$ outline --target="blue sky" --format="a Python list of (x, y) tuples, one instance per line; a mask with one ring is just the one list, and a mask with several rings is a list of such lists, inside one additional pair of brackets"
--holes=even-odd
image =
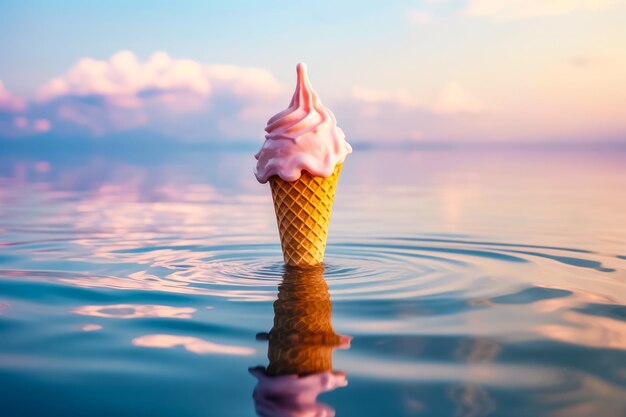
[(362, 54), (370, 54), (369, 44), (382, 44), (391, 40), (388, 35), (402, 18), (404, 6), (372, 0), (340, 2), (326, 1), (310, 2), (266, 1), (187, 1), (179, 3), (168, 1), (100, 1), (41, 1), (29, 2), (10, 0), (1, 5), (0, 24), (4, 33), (0, 40), (0, 53), (5, 58), (0, 63), (0, 73), (15, 84), (16, 92), (28, 94), (34, 85), (63, 72), (80, 57), (88, 56), (104, 59), (121, 50), (131, 50), (143, 58), (160, 49), (178, 57), (189, 57), (201, 62), (224, 63), (246, 66), (262, 66), (285, 78), (292, 75), (294, 63), (302, 60), (319, 69), (332, 80), (335, 69), (330, 63), (337, 60), (342, 64), (342, 73), (346, 73), (345, 63)]
[[(309, 65), (312, 82), (324, 102), (335, 111), (340, 125), (354, 141), (487, 141), (492, 142), (625, 140), (626, 121), (619, 109), (626, 107), (625, 0), (471, 0), (298, 2), (208, 1), (32, 1), (4, 0), (0, 5), (0, 136), (14, 138), (51, 132), (97, 137), (137, 129), (178, 136), (183, 140), (259, 139), (266, 119), (286, 106), (295, 80), (295, 64), (301, 60)], [(175, 67), (181, 59), (199, 64), (210, 89), (172, 98), (190, 86), (176, 84), (177, 91), (160, 91), (169, 101), (187, 109), (163, 123), (164, 102), (134, 102), (130, 120), (122, 120), (130, 96), (145, 97), (145, 89), (165, 85), (159, 79), (109, 91), (93, 87), (103, 83), (90, 72), (102, 66), (84, 67), (81, 78), (89, 77), (91, 85), (77, 85), (76, 75), (68, 87), (43, 100), (40, 91), (55, 78), (72, 78), (68, 75), (84, 57), (107, 64), (123, 50), (132, 53), (138, 63), (128, 78), (142, 78), (151, 65), (144, 65), (155, 52), (165, 52)], [(257, 69), (265, 74), (241, 71), (224, 86), (220, 65), (233, 69)], [(237, 86), (253, 86), (255, 97), (243, 97)], [(272, 88), (262, 89), (270, 76)]]

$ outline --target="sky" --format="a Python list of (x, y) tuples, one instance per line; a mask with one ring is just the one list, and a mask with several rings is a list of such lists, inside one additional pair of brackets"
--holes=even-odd
[(287, 107), (295, 85), (295, 63), (307, 62), (311, 81), (323, 102), (335, 113), (338, 123), (352, 143), (447, 143), (626, 142), (626, 0), (520, 0), (326, 1), (306, 2), (234, 0), (225, 1), (64, 0), (0, 1), (0, 140), (17, 142), (37, 138), (53, 141), (68, 136), (96, 142), (141, 133), (185, 143), (260, 142), (267, 119)]

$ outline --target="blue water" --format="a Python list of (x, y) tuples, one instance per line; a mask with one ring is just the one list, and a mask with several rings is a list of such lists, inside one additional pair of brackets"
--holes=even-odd
[(325, 268), (317, 271), (284, 270), (269, 189), (254, 181), (252, 152), (187, 151), (123, 155), (110, 152), (42, 155), (0, 153), (0, 416), (256, 416), (334, 415), (341, 416), (626, 416), (626, 156), (624, 152), (355, 151), (344, 166), (335, 201)]

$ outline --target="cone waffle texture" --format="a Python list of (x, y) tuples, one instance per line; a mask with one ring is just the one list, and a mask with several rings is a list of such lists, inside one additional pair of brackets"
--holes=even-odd
[(278, 298), (274, 304), (274, 325), (269, 334), (269, 347), (268, 351), (269, 365), (266, 372), (270, 375), (278, 375), (293, 374), (303, 375), (332, 370), (332, 350), (340, 344), (340, 337), (334, 332), (331, 322), (332, 305), (327, 285), (322, 274), (322, 267), (318, 266), (311, 269), (289, 268), (285, 274), (283, 282), (279, 288)]
[(287, 182), (276, 176), (270, 177), (270, 182), (285, 264), (298, 266), (317, 265), (323, 262), (329, 224), (336, 187), (342, 165), (338, 163), (332, 175), (326, 178), (316, 177), (304, 171), (299, 179), (293, 182)]

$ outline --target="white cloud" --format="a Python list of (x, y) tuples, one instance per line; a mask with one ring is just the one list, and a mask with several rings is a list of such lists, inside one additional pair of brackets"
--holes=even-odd
[(52, 79), (38, 89), (37, 96), (38, 104), (67, 125), (82, 126), (97, 135), (145, 127), (167, 134), (197, 138), (217, 137), (226, 138), (252, 136), (258, 131), (268, 117), (267, 104), (275, 100), (282, 91), (281, 85), (269, 71), (258, 68), (247, 68), (230, 65), (205, 65), (189, 59), (173, 59), (163, 52), (156, 52), (142, 62), (131, 51), (122, 51), (113, 55), (109, 60), (81, 59), (63, 75)]
[[(203, 140), (225, 141), (230, 139), (247, 140), (262, 137), (265, 124), (269, 117), (287, 104), (292, 88), (284, 88), (268, 70), (257, 68), (247, 68), (231, 65), (204, 64), (188, 59), (174, 59), (162, 52), (156, 52), (143, 62), (130, 51), (120, 51), (107, 60), (81, 59), (64, 74), (44, 83), (37, 91), (35, 100), (31, 102), (28, 111), (16, 114), (6, 113), (0, 120), (0, 134), (16, 137), (42, 133), (52, 130), (56, 133), (90, 136), (106, 136), (113, 133), (138, 130), (152, 132), (184, 141)], [(436, 137), (450, 137), (458, 132), (449, 132), (451, 125), (461, 129), (468, 118), (457, 124), (457, 115), (480, 113), (484, 108), (483, 104), (455, 83), (451, 83), (435, 98), (420, 100), (406, 89), (384, 90), (355, 86), (348, 96), (335, 101), (339, 123), (354, 140), (374, 138), (388, 140), (431, 140)]]
[(58, 97), (67, 95), (84, 96), (104, 96), (114, 104), (124, 107), (138, 107), (141, 103), (140, 94), (146, 92), (183, 92), (205, 96), (210, 93), (210, 83), (204, 72), (203, 66), (192, 60), (173, 60), (166, 54), (162, 52), (155, 52), (146, 62), (140, 62), (131, 51), (122, 51), (113, 55), (109, 61), (100, 61), (89, 58), (83, 58), (76, 64), (63, 76), (52, 79), (39, 89), (37, 96), (40, 101), (48, 101)]
[(9, 91), (5, 88), (4, 84), (0, 79), (0, 111), (17, 112), (25, 110), (26, 104), (24, 100), (20, 98), (15, 96)]
[(624, 3), (624, 0), (470, 0), (466, 7), (466, 11), (469, 15), (476, 16), (483, 16), (498, 19), (520, 19), (545, 16), (553, 16), (565, 14), (578, 10), (587, 11), (593, 11), (605, 9), (615, 4)]
[(432, 109), (437, 113), (448, 114), (476, 114), (481, 113), (485, 110), (485, 106), (481, 101), (474, 97), (455, 82), (451, 82), (445, 86), (439, 95)]

